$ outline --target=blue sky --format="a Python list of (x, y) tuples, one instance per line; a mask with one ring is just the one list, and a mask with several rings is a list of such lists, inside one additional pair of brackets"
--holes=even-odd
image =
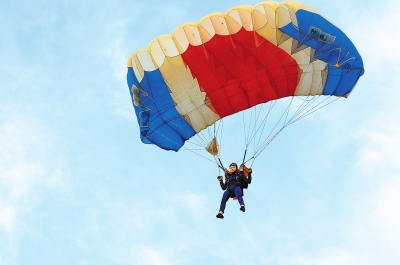
[[(399, 76), (398, 29), (400, 4), (396, 1), (329, 1), (303, 0), (329, 18), (352, 39), (363, 58), (366, 72), (349, 98), (335, 103), (288, 128), (266, 150), (254, 164), (254, 181), (245, 192), (246, 213), (240, 213), (238, 203), (229, 200), (224, 221), (215, 218), (222, 193), (216, 178), (218, 171), (212, 163), (188, 152), (169, 152), (141, 143), (137, 124), (125, 79), (127, 58), (135, 49), (144, 48), (158, 35), (169, 34), (182, 23), (197, 20), (214, 11), (224, 12), (238, 4), (254, 5), (258, 1), (98, 1), (0, 1), (0, 265), (39, 264), (116, 264), (166, 265), (185, 264), (248, 264), (339, 265), (400, 264), (400, 161)], [(224, 146), (224, 162), (241, 161), (243, 148), (233, 144)]]

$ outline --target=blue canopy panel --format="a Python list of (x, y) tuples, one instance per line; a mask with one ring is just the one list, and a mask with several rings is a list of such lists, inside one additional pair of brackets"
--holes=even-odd
[[(128, 67), (127, 80), (133, 104), (140, 129), (140, 134), (142, 142), (148, 144), (154, 144), (165, 150), (172, 150), (177, 151), (185, 144), (183, 143), (196, 133), (188, 122), (180, 115), (176, 109), (172, 98), (159, 70), (155, 70), (150, 72), (144, 72), (144, 78), (139, 83), (133, 71), (132, 67)], [(135, 98), (134, 91), (136, 86), (138, 93), (138, 102), (133, 99)]]
[(296, 13), (299, 28), (295, 27), (292, 23), (280, 28), (282, 32), (298, 40), (299, 45), (307, 45), (315, 50), (314, 58), (328, 63), (328, 74), (323, 93), (325, 95), (345, 96), (354, 88), (360, 76), (364, 74), (363, 62), (360, 55), (354, 45), (344, 33), (330, 22), (318, 14), (303, 10), (298, 10)]

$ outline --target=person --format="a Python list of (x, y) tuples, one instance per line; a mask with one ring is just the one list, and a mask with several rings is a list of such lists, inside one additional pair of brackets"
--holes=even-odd
[[(245, 206), (243, 198), (243, 188), (247, 188), (248, 184), (250, 184), (252, 179), (251, 174), (253, 170), (245, 168), (243, 164), (239, 170), (236, 163), (231, 163), (229, 169), (225, 169), (225, 184), (221, 175), (216, 178), (219, 180), (222, 190), (225, 190), (222, 196), (219, 212), (215, 217), (222, 219), (224, 218), (224, 212), (227, 201), (231, 198), (237, 197), (240, 206), (240, 210), (245, 213)], [(244, 170), (247, 170), (247, 178), (245, 175)]]

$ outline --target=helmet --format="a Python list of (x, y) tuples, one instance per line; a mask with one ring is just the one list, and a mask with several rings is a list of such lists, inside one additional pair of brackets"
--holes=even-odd
[(237, 168), (238, 168), (237, 164), (233, 162), (234, 163), (231, 163), (229, 167), (234, 166)]

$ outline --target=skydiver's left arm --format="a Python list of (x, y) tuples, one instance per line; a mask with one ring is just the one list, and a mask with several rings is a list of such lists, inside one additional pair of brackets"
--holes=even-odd
[(245, 182), (250, 184), (252, 180), (252, 178), (251, 173), (252, 173), (251, 169), (247, 169), (249, 170), (248, 172), (248, 176), (246, 177), (244, 173), (245, 172), (240, 172), (241, 177), (243, 180)]
[(250, 184), (252, 180), (252, 169), (250, 168), (249, 167), (248, 172), (247, 183), (249, 183)]

